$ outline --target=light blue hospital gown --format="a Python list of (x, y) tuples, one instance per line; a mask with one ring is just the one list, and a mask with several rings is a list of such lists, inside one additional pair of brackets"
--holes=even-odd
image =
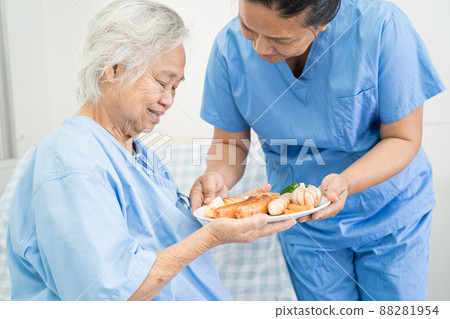
[[(180, 241), (201, 227), (178, 195), (178, 188), (167, 171), (154, 154), (140, 143), (136, 142), (137, 154), (133, 156), (105, 129), (88, 117), (78, 116), (67, 120), (37, 148), (25, 173), (19, 184), (11, 207), (9, 228), (7, 238), (7, 249), (12, 285), (12, 300), (126, 300), (137, 290), (147, 276), (156, 259), (157, 252)], [(210, 254), (207, 252), (193, 261), (164, 287), (154, 300), (230, 300), (231, 296), (221, 282)]]
[[(374, 5), (372, 0), (343, 0), (340, 11), (325, 32), (320, 33), (314, 41), (302, 76), (297, 82), (285, 61), (273, 64), (260, 59), (249, 41), (241, 34), (238, 18), (233, 19), (217, 36), (211, 53), (206, 75), (201, 115), (204, 120), (225, 131), (239, 132), (252, 127), (262, 141), (267, 165), (268, 180), (275, 192), (296, 181), (319, 186), (324, 177), (331, 173), (340, 173), (364, 155), (380, 141), (380, 124), (394, 122), (402, 118), (445, 89), (430, 59), (426, 47), (403, 12), (391, 2), (379, 1)], [(429, 239), (431, 212), (435, 204), (430, 163), (422, 147), (411, 164), (395, 177), (348, 198), (344, 209), (334, 218), (302, 224), (291, 228), (280, 235), (298, 298), (305, 300), (370, 300), (425, 299), (429, 249)], [(326, 249), (339, 266), (318, 245)], [(350, 276), (358, 281), (358, 287)]]

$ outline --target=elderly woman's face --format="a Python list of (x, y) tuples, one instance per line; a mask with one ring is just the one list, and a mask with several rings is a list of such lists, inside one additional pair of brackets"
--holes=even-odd
[(186, 60), (185, 53), (183, 46), (179, 47), (164, 55), (150, 65), (145, 74), (138, 79), (133, 86), (124, 90), (114, 91), (112, 100), (114, 104), (112, 110), (115, 123), (119, 125), (123, 134), (132, 137), (141, 132), (150, 132), (160, 121), (160, 119), (173, 103), (176, 89), (180, 83), (184, 78), (184, 69)]

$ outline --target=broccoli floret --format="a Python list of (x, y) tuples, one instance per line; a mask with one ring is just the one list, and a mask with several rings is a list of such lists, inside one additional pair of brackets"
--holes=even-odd
[(284, 194), (285, 193), (289, 193), (287, 192), (292, 193), (298, 186), (299, 188), (299, 184), (297, 183), (293, 183), (295, 184), (292, 184), (286, 187), (281, 191), (280, 195)]

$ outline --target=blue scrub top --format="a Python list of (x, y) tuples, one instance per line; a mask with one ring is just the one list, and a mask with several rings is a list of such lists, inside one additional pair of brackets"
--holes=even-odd
[[(136, 141), (136, 154), (132, 155), (105, 129), (88, 117), (78, 116), (67, 120), (37, 148), (19, 184), (11, 207), (7, 243), (7, 251), (12, 284), (12, 300), (126, 300), (138, 289), (148, 274), (156, 259), (157, 252), (182, 240), (201, 227), (179, 195), (177, 187), (166, 169), (152, 151)], [(230, 300), (231, 296), (221, 282), (210, 254), (207, 252), (193, 261), (167, 284), (153, 300)]]
[[(314, 41), (302, 76), (297, 82), (286, 62), (272, 64), (259, 58), (252, 45), (241, 33), (238, 18), (233, 19), (217, 36), (210, 57), (206, 75), (201, 113), (201, 117), (212, 125), (229, 132), (239, 132), (252, 127), (262, 141), (266, 158), (268, 179), (275, 192), (294, 182), (303, 182), (319, 186), (326, 175), (343, 171), (373, 148), (380, 140), (379, 132), (381, 123), (389, 123), (399, 120), (445, 89), (431, 61), (425, 45), (404, 13), (392, 3), (379, 1), (371, 7), (374, 1), (354, 0), (343, 0), (340, 11), (325, 31), (320, 33)], [(334, 218), (304, 224), (305, 233), (294, 227), (282, 233), (281, 238), (289, 243), (316, 246), (307, 233), (330, 248), (357, 245), (381, 237), (414, 221), (435, 207), (431, 166), (422, 147), (412, 163), (395, 177), (348, 198), (344, 209)]]

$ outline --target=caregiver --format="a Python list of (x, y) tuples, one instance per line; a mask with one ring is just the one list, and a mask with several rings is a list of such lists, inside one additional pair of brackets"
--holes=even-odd
[(226, 195), (243, 175), (246, 166), (228, 164), (229, 154), (236, 154), (238, 164), (244, 161), (248, 153), (245, 140), (250, 138), (250, 127), (256, 132), (261, 140), (266, 159), (268, 180), (275, 192), (296, 181), (319, 186), (332, 204), (317, 213), (300, 219), (303, 223), (280, 234), (283, 248), (299, 300), (425, 300), (426, 296), (431, 214), (435, 203), (430, 162), (421, 146), (423, 106), (425, 101), (443, 91), (444, 87), (431, 61), (424, 44), (403, 12), (393, 4), (385, 1), (332, 0), (240, 0), (239, 17), (232, 20), (218, 35), (213, 46), (206, 75), (201, 117), (215, 127), (211, 154), (223, 147), (223, 160), (209, 160), (207, 170), (194, 185), (190, 195), (193, 209), (219, 195)]

